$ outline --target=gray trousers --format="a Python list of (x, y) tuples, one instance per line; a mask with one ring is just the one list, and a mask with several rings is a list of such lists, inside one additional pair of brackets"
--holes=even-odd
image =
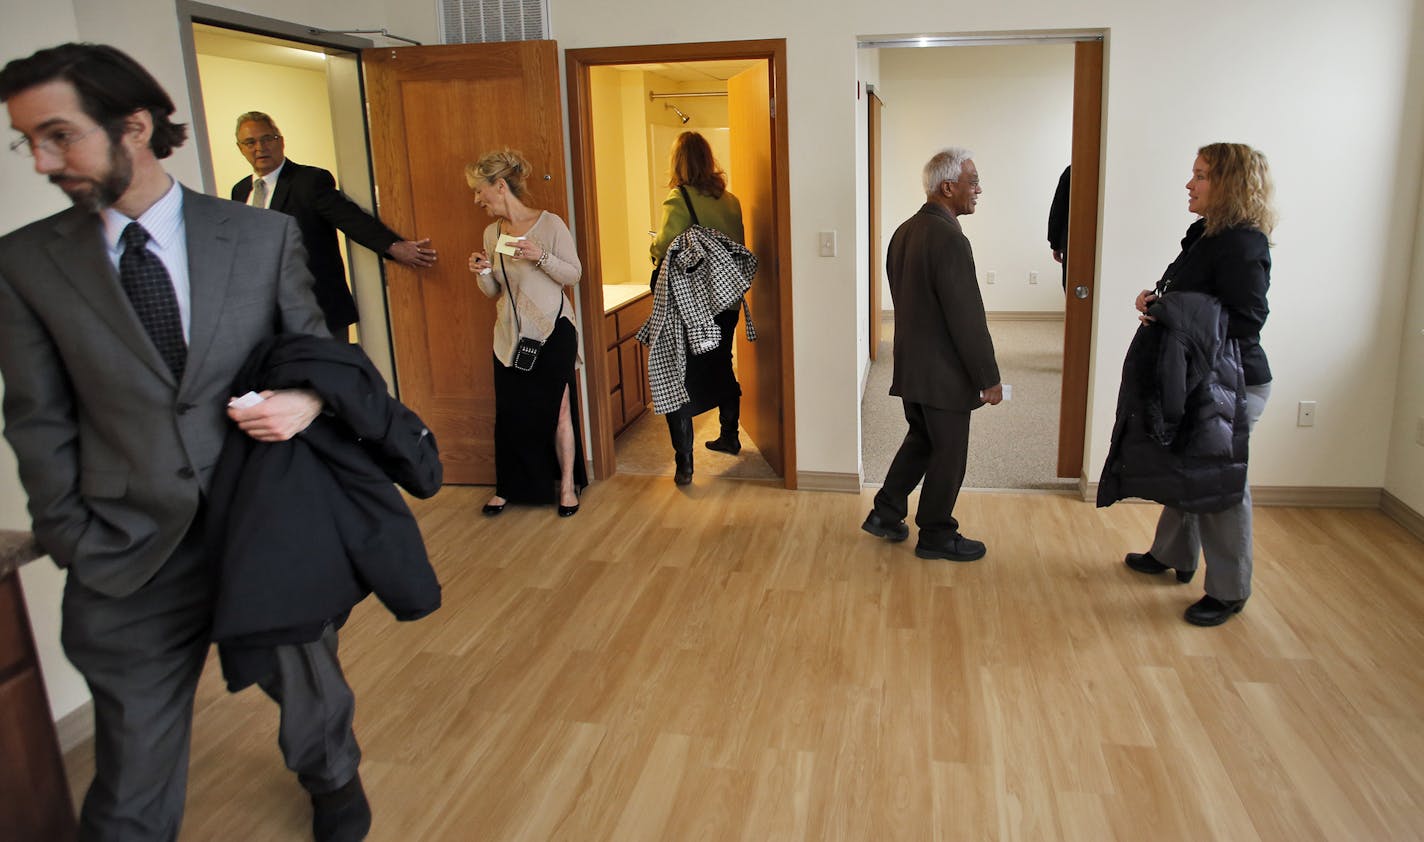
[[(195, 688), (209, 650), (213, 583), (202, 547), (202, 529), (198, 523), (152, 580), (127, 596), (112, 597), (90, 590), (70, 574), (63, 594), (61, 639), (67, 656), (84, 677), (93, 695), (95, 723), (95, 774), (80, 811), (80, 839), (113, 842), (176, 840), (183, 815)], [(351, 726), (354, 700), (337, 661), (335, 632), (328, 628), (326, 637), (312, 644), (276, 647), (277, 673), (260, 684), (282, 707), (279, 740), (287, 764), (311, 793), (323, 793), (339, 788), (356, 773), (360, 755)]]
[[(1193, 514), (1165, 506), (1159, 518), (1150, 554), (1160, 562), (1181, 571), (1195, 571), (1203, 554), (1206, 562), (1205, 593), (1217, 599), (1229, 601), (1244, 600), (1250, 596), (1253, 564), (1252, 543), (1252, 507), (1248, 482), (1243, 498), (1237, 505), (1220, 512), (1205, 514)], [(1248, 429), (1252, 429), (1264, 410), (1271, 391), (1271, 383), (1247, 387)]]

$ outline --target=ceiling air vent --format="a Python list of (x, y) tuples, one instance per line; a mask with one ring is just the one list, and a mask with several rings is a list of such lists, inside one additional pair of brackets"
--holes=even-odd
[(534, 40), (548, 39), (548, 0), (442, 0), (442, 42), (447, 44)]

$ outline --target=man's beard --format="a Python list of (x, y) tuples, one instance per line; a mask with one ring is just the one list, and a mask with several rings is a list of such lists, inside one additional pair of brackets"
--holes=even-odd
[(133, 178), (133, 158), (121, 144), (111, 142), (108, 172), (98, 179), (58, 174), (50, 176), (50, 181), (60, 187), (75, 205), (96, 212), (111, 206), (128, 190)]

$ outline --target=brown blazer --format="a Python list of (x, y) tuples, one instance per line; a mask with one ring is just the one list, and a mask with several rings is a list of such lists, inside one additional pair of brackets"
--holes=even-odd
[(4, 381), (4, 432), (15, 452), (37, 540), (61, 567), (68, 567), (83, 585), (112, 597), (139, 589), (161, 567), (190, 527), (231, 423), (225, 413), (231, 382), (256, 344), (280, 331), (326, 335), (296, 224), (290, 217), (183, 190), (191, 296), (191, 325), (187, 367), (177, 383), (130, 306), (104, 247), (99, 216), (75, 207), (0, 237), (0, 368)]
[(1001, 382), (987, 323), (970, 245), (956, 219), (936, 203), (928, 203), (897, 229), (890, 242), (887, 254), (887, 275), (895, 308), (894, 371), (890, 393), (905, 400), (944, 410), (970, 411), (984, 405), (978, 393)]

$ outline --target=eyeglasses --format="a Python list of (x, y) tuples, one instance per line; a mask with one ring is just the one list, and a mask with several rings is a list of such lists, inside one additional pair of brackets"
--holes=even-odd
[(238, 141), (238, 144), (246, 149), (252, 149), (260, 144), (265, 146), (274, 144), (282, 140), (282, 136), (275, 134), (267, 134), (254, 138), (245, 138)]
[(97, 125), (81, 132), (71, 128), (57, 128), (47, 133), (37, 140), (32, 140), (27, 136), (22, 136), (9, 144), (10, 151), (22, 155), (33, 157), (37, 149), (53, 156), (61, 156), (72, 147), (103, 127)]

